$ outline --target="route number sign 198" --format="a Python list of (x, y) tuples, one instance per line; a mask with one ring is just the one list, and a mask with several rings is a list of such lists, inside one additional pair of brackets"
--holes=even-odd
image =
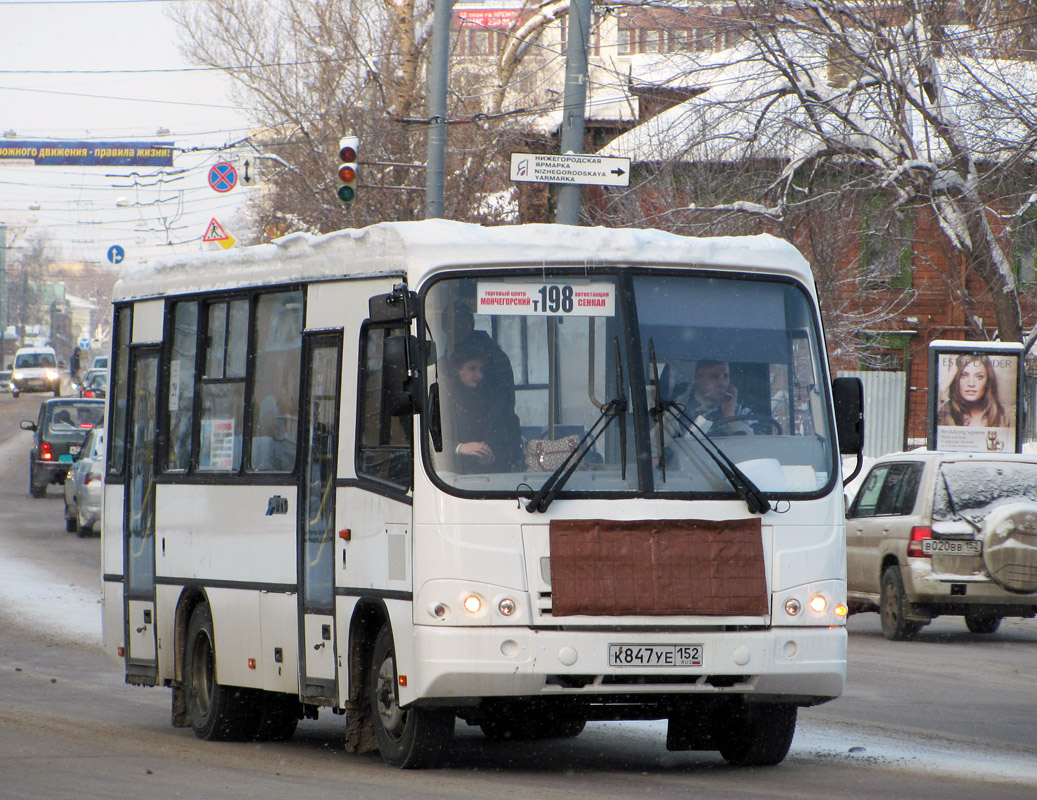
[(574, 282), (570, 283), (556, 282), (480, 282), (478, 286), (476, 313), (494, 315), (525, 316), (585, 316), (610, 317), (615, 315), (615, 286), (611, 283)]

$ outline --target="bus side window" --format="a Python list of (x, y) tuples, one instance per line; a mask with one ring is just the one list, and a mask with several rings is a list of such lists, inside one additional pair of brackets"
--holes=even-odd
[(212, 302), (207, 309), (205, 368), (200, 387), (201, 399), (199, 469), (206, 471), (237, 472), (241, 462), (241, 447), (244, 412), (248, 302), (245, 298), (228, 301)]
[(376, 327), (368, 325), (362, 329), (360, 345), (361, 349), (358, 404), (357, 457), (356, 474), (388, 482), (410, 489), (413, 469), (412, 416), (394, 416), (389, 414), (383, 396), (382, 363), (384, 342), (389, 336), (407, 334), (405, 327)]
[(169, 372), (167, 403), (169, 433), (166, 463), (166, 470), (172, 472), (186, 472), (190, 466), (194, 412), (196, 358), (198, 342), (199, 305), (197, 301), (182, 301), (174, 304), (172, 313), (173, 319), (172, 347)]
[(261, 294), (256, 305), (256, 351), (254, 356), (251, 420), (251, 445), (248, 467), (250, 471), (290, 472), (294, 469), (297, 451), (299, 390), (303, 319), (303, 302), (302, 291)]

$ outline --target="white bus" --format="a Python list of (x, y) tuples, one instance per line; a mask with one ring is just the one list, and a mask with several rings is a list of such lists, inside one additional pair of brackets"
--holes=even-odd
[[(532, 225), (490, 228), (439, 220), (382, 224), (320, 236), (292, 235), (270, 244), (171, 259), (130, 272), (115, 288), (103, 541), (105, 646), (123, 662), (128, 683), (172, 688), (172, 721), (209, 740), (285, 739), (323, 707), (343, 716), (347, 751), (379, 749), (389, 765), (432, 766), (446, 756), (458, 719), (493, 737), (575, 737), (589, 720), (667, 719), (667, 748), (716, 751), (734, 765), (775, 765), (787, 755), (798, 709), (840, 696), (845, 681), (845, 560), (840, 451), (860, 450), (860, 383), (830, 382), (811, 269), (794, 247), (771, 236), (695, 239), (655, 231)], [(700, 369), (718, 367), (725, 377), (724, 417), (696, 410)]]

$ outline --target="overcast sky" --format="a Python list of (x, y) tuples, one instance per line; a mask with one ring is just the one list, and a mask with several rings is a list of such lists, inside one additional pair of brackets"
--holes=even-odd
[[(120, 141), (162, 141), (184, 148), (216, 148), (242, 138), (247, 132), (248, 116), (231, 101), (230, 80), (215, 72), (199, 71), (178, 53), (175, 26), (166, 16), (170, 4), (183, 0), (68, 0), (59, 3), (36, 0), (0, 0), (0, 133), (9, 138)], [(208, 186), (208, 168), (226, 158), (234, 162), (246, 158), (209, 149), (175, 156), (174, 168), (163, 175), (149, 168), (0, 166), (0, 219), (10, 228), (9, 241), (15, 247), (27, 237), (43, 232), (65, 258), (107, 263), (107, 250), (115, 243), (125, 248), (127, 262), (168, 252), (203, 248), (200, 239), (213, 217), (232, 233), (233, 210), (248, 190), (242, 185), (222, 195)]]

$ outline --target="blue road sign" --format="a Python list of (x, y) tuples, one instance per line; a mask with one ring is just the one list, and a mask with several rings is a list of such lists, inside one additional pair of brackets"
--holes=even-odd
[(221, 162), (212, 166), (208, 174), (208, 180), (211, 188), (218, 192), (223, 193), (227, 192), (233, 189), (237, 182), (237, 173), (235, 167), (231, 164), (227, 162)]
[(125, 252), (123, 247), (119, 245), (112, 245), (107, 252), (107, 257), (110, 262), (114, 264), (119, 264), (125, 259)]

